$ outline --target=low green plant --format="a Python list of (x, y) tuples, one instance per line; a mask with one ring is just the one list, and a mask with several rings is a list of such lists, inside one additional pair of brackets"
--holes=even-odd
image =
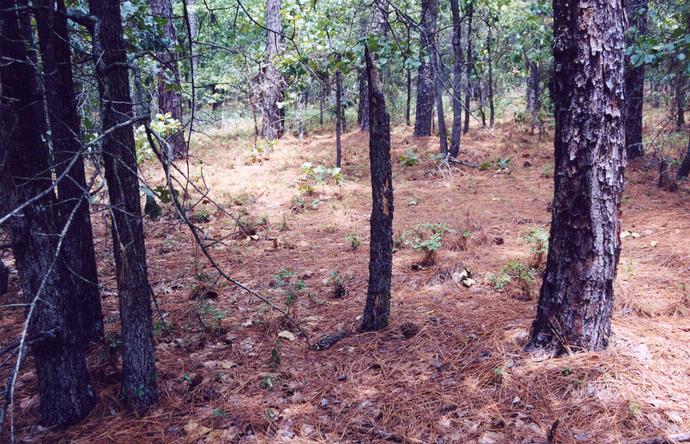
[(310, 162), (306, 162), (300, 167), (307, 180), (312, 180), (319, 184), (325, 184), (333, 181), (336, 185), (340, 185), (344, 177), (343, 176), (341, 168), (337, 167), (329, 168), (323, 165), (318, 165), (314, 167)]
[(351, 251), (352, 250), (356, 250), (360, 247), (362, 243), (362, 239), (361, 238), (358, 234), (354, 233), (350, 233), (345, 236), (345, 240), (349, 243)]
[(525, 293), (529, 294), (531, 285), (535, 283), (538, 273), (537, 269), (526, 264), (518, 259), (513, 258), (509, 260), (507, 264), (501, 269), (499, 273), (489, 273), (485, 276), (487, 281), (496, 291), (504, 291), (512, 282), (517, 282), (520, 287)]
[(548, 253), (549, 243), (549, 233), (543, 229), (538, 227), (536, 227), (529, 230), (524, 239), (530, 247), (531, 252), (533, 256), (532, 262), (532, 266), (538, 268), (543, 262), (544, 257)]
[(411, 149), (408, 149), (404, 155), (399, 156), (399, 161), (403, 167), (409, 167), (417, 165), (420, 161), (417, 153)]
[(200, 299), (197, 305), (197, 316), (202, 326), (206, 331), (216, 333), (220, 332), (221, 328), (221, 322), (226, 316), (227, 313), (217, 308), (213, 302), (207, 299)]

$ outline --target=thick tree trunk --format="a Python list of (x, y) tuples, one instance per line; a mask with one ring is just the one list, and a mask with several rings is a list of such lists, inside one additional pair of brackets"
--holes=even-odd
[(385, 100), (378, 79), (378, 73), (370, 53), (365, 49), (365, 56), (368, 78), (370, 125), (369, 148), (372, 191), (372, 211), (370, 221), (370, 256), (367, 298), (363, 316), (362, 330), (367, 331), (384, 329), (388, 324), (390, 312), (392, 266), (392, 250), (393, 190), (390, 151), (390, 120), (386, 109)]
[(677, 171), (677, 176), (676, 176), (678, 180), (685, 178), (686, 180), (690, 175), (690, 139), (689, 137), (687, 152)]
[(577, 0), (554, 0), (555, 118), (555, 186), (548, 257), (535, 318), (527, 350), (539, 350), (555, 355), (570, 351), (603, 349), (608, 345), (611, 329), (614, 283), (620, 251), (620, 208), (625, 162), (624, 139), (624, 16), (620, 2)]
[(267, 56), (266, 64), (263, 75), (263, 81), (261, 95), (262, 123), (261, 137), (271, 140), (282, 137), (284, 130), (284, 109), (282, 104), (284, 93), (284, 81), (275, 64), (275, 60), (281, 51), (282, 30), (281, 17), (281, 0), (266, 0)]
[(451, 136), (450, 156), (454, 158), (458, 157), (460, 149), (462, 125), (462, 104), (461, 100), (462, 92), (463, 57), (462, 44), (462, 21), (460, 15), (458, 0), (450, 0), (453, 29), (452, 42), (454, 59), (453, 68), (453, 116)]
[[(645, 69), (644, 65), (637, 67), (631, 65), (628, 57), (626, 57), (625, 84), (626, 105), (625, 110), (625, 140), (628, 159), (640, 157), (644, 154), (642, 135), (642, 117), (644, 93), (644, 87)], [(635, 36), (644, 36), (647, 31), (647, 0), (625, 0), (625, 10), (630, 25), (636, 28)], [(626, 38), (626, 45), (632, 45), (636, 39)]]
[(420, 48), (420, 64), (418, 68), (417, 85), (417, 93), (414, 136), (430, 136), (432, 133), (432, 126), (434, 103), (434, 92), (435, 88), (433, 63), (432, 58), (432, 53), (434, 49), (432, 41), (436, 31), (436, 0), (422, 0), (421, 5)]
[[(177, 44), (177, 37), (172, 19), (173, 17), (172, 5), (170, 0), (148, 0), (154, 16), (165, 20), (163, 27), (163, 34), (169, 43), (168, 47), (161, 41), (157, 42), (157, 57), (161, 67), (158, 77), (158, 107), (161, 114), (170, 113), (171, 117), (179, 121), (182, 119), (182, 99), (179, 91), (180, 79), (175, 48)], [(172, 150), (172, 158), (185, 158), (188, 153), (183, 131), (179, 131), (166, 139)]]
[(103, 138), (102, 148), (108, 192), (111, 206), (113, 247), (115, 260), (120, 307), (123, 351), (123, 378), (121, 390), (121, 397), (127, 405), (137, 411), (144, 411), (157, 400), (156, 377), (152, 332), (151, 291), (148, 280), (142, 216), (139, 195), (139, 186), (132, 124), (127, 122), (133, 117), (128, 70), (119, 3), (105, 0), (89, 0), (91, 14), (101, 22), (94, 37), (94, 57), (100, 94), (103, 131), (111, 131)]
[(89, 210), (89, 192), (86, 182), (82, 149), (80, 119), (72, 74), (71, 54), (67, 24), (66, 9), (63, 0), (35, 0), (34, 5), (44, 72), (45, 94), (50, 125), (56, 176), (67, 175), (58, 185), (59, 213), (63, 224), (72, 218), (71, 225), (65, 235), (61, 255), (72, 277), (75, 293), (79, 299), (80, 327), (85, 342), (100, 340), (104, 336), (100, 296), (91, 222)]
[[(31, 317), (28, 334), (32, 337), (44, 337), (31, 345), (38, 381), (41, 419), (48, 426), (66, 427), (79, 421), (88, 414), (95, 404), (95, 396), (88, 376), (77, 310), (80, 302), (73, 286), (73, 281), (63, 261), (57, 259), (61, 233), (64, 227), (57, 211), (57, 200), (54, 192), (48, 192), (9, 220), (12, 248), (25, 302), (30, 305), (26, 312)], [(5, 1), (0, 4), (0, 122), (0, 186), (3, 215), (52, 187), (48, 148), (37, 128), (45, 127), (45, 114), (37, 83), (36, 71), (27, 53), (28, 42), (24, 41), (18, 25), (18, 17), (14, 2)]]
[(472, 35), (473, 31), (472, 26), (474, 7), (473, 1), (470, 1), (467, 5), (466, 19), (468, 20), (467, 39), (466, 79), (465, 110), (465, 115), (463, 133), (467, 133), (469, 131), (470, 117), (470, 104), (472, 87), (471, 76), (473, 69), (473, 42)]
[(342, 152), (341, 142), (342, 124), (342, 74), (340, 70), (335, 72), (336, 100), (336, 167), (341, 168)]

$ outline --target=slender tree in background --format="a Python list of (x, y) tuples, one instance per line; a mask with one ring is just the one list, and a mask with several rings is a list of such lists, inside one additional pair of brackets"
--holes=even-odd
[[(358, 70), (358, 108), (357, 121), (361, 131), (369, 131), (369, 113), (368, 109), (369, 103), (369, 99), (366, 66), (366, 62), (364, 59), (363, 62), (364, 66)], [(359, 26), (360, 38), (366, 37), (368, 33), (368, 24), (365, 13), (360, 18)]]
[(72, 217), (62, 249), (62, 255), (74, 281), (75, 292), (79, 299), (82, 338), (87, 342), (102, 339), (104, 332), (92, 228), (89, 210), (89, 193), (86, 181), (81, 139), (81, 123), (73, 79), (66, 10), (63, 0), (34, 0), (35, 12), (44, 74), (45, 94), (51, 131), (50, 135), (52, 143), (56, 174), (66, 176), (57, 187), (61, 220), (64, 225)]
[(405, 122), (407, 126), (411, 126), (411, 111), (412, 81), (412, 71), (409, 62), (409, 58), (411, 55), (411, 28), (408, 23), (406, 26), (406, 45), (404, 53), (403, 66), (405, 70), (406, 77), (405, 88), (406, 93), (405, 110)]
[[(440, 147), (440, 153), (445, 156), (448, 152), (447, 139), (447, 131), (445, 121), (443, 103), (443, 70), (441, 62), (441, 57), (436, 46), (436, 42), (434, 34), (426, 36), (430, 51), (430, 60), (434, 74), (434, 94), (436, 102), (436, 111), (438, 123), (438, 128)], [(433, 17), (437, 17), (437, 7), (436, 0), (429, 0), (429, 8), (432, 12)]]
[[(182, 100), (180, 92), (180, 77), (177, 62), (177, 56), (174, 49), (177, 44), (177, 38), (173, 21), (172, 5), (170, 0), (149, 0), (152, 12), (157, 17), (163, 19), (162, 34), (166, 41), (158, 41), (156, 55), (161, 67), (158, 76), (158, 109), (161, 114), (170, 113), (171, 117), (179, 121), (182, 119)], [(183, 131), (179, 131), (169, 137), (167, 141), (172, 151), (172, 158), (183, 158), (187, 156), (187, 149)]]
[[(644, 154), (642, 135), (642, 116), (644, 97), (644, 89), (645, 69), (644, 64), (636, 67), (631, 65), (629, 58), (626, 55), (625, 80), (625, 136), (626, 152), (629, 159), (640, 157)], [(637, 36), (644, 36), (647, 31), (647, 0), (625, 0), (625, 11), (631, 28), (626, 35), (626, 46), (633, 44)]]
[(614, 282), (620, 252), (619, 219), (625, 161), (624, 140), (624, 14), (620, 2), (577, 0), (554, 0), (555, 118), (555, 185), (548, 256), (535, 319), (527, 349), (538, 350), (554, 355), (573, 350), (597, 350), (607, 347), (611, 328)]
[(266, 59), (263, 75), (263, 81), (261, 87), (261, 100), (262, 120), (261, 137), (271, 140), (280, 138), (284, 131), (284, 108), (283, 104), (284, 96), (284, 82), (280, 72), (275, 65), (276, 59), (280, 55), (282, 36), (281, 11), (281, 0), (266, 0), (266, 25), (267, 30)]
[(470, 116), (470, 107), (471, 93), (473, 86), (471, 79), (474, 64), (473, 57), (473, 24), (472, 24), (474, 12), (474, 0), (470, 0), (467, 4), (466, 17), (468, 23), (467, 28), (467, 40), (466, 63), (466, 81), (465, 108), (465, 115), (463, 133), (467, 133), (469, 130)]
[(489, 114), (490, 112), (489, 121), (490, 128), (493, 128), (495, 121), (494, 89), (493, 67), (492, 50), (494, 41), (491, 24), (487, 24), (488, 29), (487, 32), (486, 51), (487, 49), (488, 84)]
[(678, 65), (675, 83), (676, 126), (679, 130), (683, 128), (685, 124), (685, 105), (687, 82), (687, 76), (684, 68), (684, 64), (680, 63)]
[(436, 23), (437, 13), (435, 0), (421, 0), (420, 44), (420, 64), (418, 68), (417, 85), (417, 92), (414, 134), (416, 136), (430, 136), (432, 133), (432, 123), (434, 104), (434, 92), (435, 88), (432, 55), (433, 48), (431, 41), (436, 31)]
[[(13, 253), (29, 318), (28, 339), (32, 339), (31, 350), (37, 374), (41, 418), (45, 425), (63, 427), (76, 423), (87, 415), (95, 404), (95, 396), (88, 377), (77, 310), (80, 304), (73, 280), (63, 261), (58, 259), (60, 244), (71, 241), (63, 236), (65, 218), (58, 214), (57, 197), (51, 189), (52, 182), (48, 147), (37, 128), (45, 127), (45, 116), (37, 85), (37, 74), (27, 52), (28, 43), (22, 37), (19, 27), (19, 19), (14, 2), (4, 1), (0, 5), (0, 118), (0, 182), (2, 213), (6, 214), (27, 202), (32, 202), (9, 219)], [(5, 394), (5, 403), (9, 404), (14, 383), (11, 379)], [(20, 356), (17, 366), (22, 365)]]
[[(340, 69), (338, 69), (335, 74), (336, 110), (336, 167), (341, 168), (342, 152), (341, 139), (343, 115), (342, 110), (342, 73)], [(340, 62), (340, 57), (338, 54), (337, 61)]]
[(453, 116), (451, 134), (450, 156), (454, 158), (458, 157), (460, 149), (461, 138), (462, 110), (462, 104), (461, 100), (462, 92), (463, 56), (462, 45), (462, 21), (459, 7), (458, 0), (450, 0), (452, 19), (453, 32), (452, 37), (452, 43), (454, 60), (453, 65), (453, 89), (452, 93), (453, 97), (452, 105), (453, 109)]
[(133, 116), (127, 60), (119, 3), (106, 0), (89, 0), (91, 14), (100, 22), (94, 34), (94, 58), (101, 101), (101, 115), (103, 131), (107, 133), (102, 140), (102, 151), (111, 209), (113, 246), (120, 303), (120, 315), (123, 350), (122, 354), (123, 366), (121, 397), (127, 405), (137, 411), (143, 411), (157, 400), (156, 377), (152, 329), (151, 294), (147, 272), (146, 253), (139, 195), (139, 188), (132, 121)]
[(365, 47), (366, 68), (368, 76), (370, 126), (369, 147), (372, 195), (372, 210), (370, 220), (370, 253), (367, 297), (363, 317), (362, 330), (367, 331), (384, 329), (388, 324), (390, 311), (392, 268), (392, 254), (393, 190), (390, 151), (390, 119), (386, 109), (385, 100), (378, 77), (378, 71), (369, 50)]
[(541, 126), (539, 119), (539, 114), (541, 110), (542, 104), (541, 96), (542, 92), (541, 69), (539, 62), (528, 59), (526, 61), (529, 73), (527, 87), (527, 92), (526, 109), (527, 113), (530, 117), (530, 131), (533, 134), (536, 127)]

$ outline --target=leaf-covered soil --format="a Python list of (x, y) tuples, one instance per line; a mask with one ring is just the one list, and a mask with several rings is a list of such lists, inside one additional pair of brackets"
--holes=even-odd
[[(36, 425), (38, 406), (31, 360), (19, 380), (14, 417), (20, 442), (310, 442), (511, 443), (544, 442), (557, 419), (553, 443), (626, 442), (690, 430), (690, 188), (686, 182), (674, 194), (656, 188), (656, 165), (646, 160), (629, 164), (622, 216), (623, 248), (618, 272), (612, 342), (609, 350), (545, 360), (522, 352), (535, 310), (541, 262), (526, 234), (548, 232), (553, 168), (552, 143), (503, 123), (492, 134), (476, 129), (463, 139), (462, 158), (483, 168), (440, 166), (428, 157), (437, 150), (436, 139), (414, 139), (407, 128), (397, 128), (392, 136), (395, 195), (394, 226), (398, 248), (394, 256), (391, 327), (377, 333), (356, 332), (366, 293), (370, 202), (367, 133), (351, 132), (343, 137), (343, 182), (303, 180), (302, 164), (333, 165), (334, 136), (316, 134), (300, 141), (289, 137), (277, 144), (269, 154), (250, 156), (249, 144), (220, 132), (198, 137), (189, 163), (178, 164), (209, 195), (204, 199), (190, 187), (193, 219), (205, 230), (212, 255), (227, 273), (289, 311), (308, 335), (308, 339), (276, 310), (218, 276), (195, 245), (189, 231), (169, 205), (163, 205), (163, 218), (145, 223), (150, 276), (160, 311), (156, 311), (156, 346), (160, 402), (143, 418), (124, 413), (117, 398), (120, 373), (117, 300), (105, 212), (94, 214), (108, 339), (89, 353), (90, 368), (99, 403), (88, 419), (64, 432), (50, 432)], [(447, 225), (433, 265), (421, 265), (424, 254), (414, 249), (414, 228), (422, 223)], [(3, 345), (18, 334), (21, 309), (5, 309), (0, 320)], [(350, 333), (327, 350), (311, 351), (309, 345), (344, 329)], [(162, 177), (152, 161), (142, 167), (151, 187), (162, 184)], [(421, 161), (404, 168), (398, 159), (412, 149)], [(2, 305), (18, 302), (15, 273), (11, 292), (0, 299)], [(230, 215), (241, 218), (246, 230), (241, 233)]]

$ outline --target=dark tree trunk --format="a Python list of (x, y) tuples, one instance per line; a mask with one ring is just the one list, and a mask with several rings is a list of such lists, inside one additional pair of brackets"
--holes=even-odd
[(73, 277), (75, 293), (79, 299), (79, 307), (81, 322), (80, 328), (85, 342), (101, 340), (104, 333), (97, 270), (89, 208), (90, 195), (86, 182), (80, 135), (80, 119), (72, 74), (71, 55), (67, 24), (66, 10), (63, 0), (35, 0), (34, 5), (44, 72), (45, 94), (50, 125), (56, 176), (67, 175), (58, 185), (59, 211), (63, 225), (72, 217), (72, 221), (63, 241), (62, 256)]
[(466, 83), (465, 106), (465, 115), (463, 133), (467, 133), (469, 131), (470, 117), (470, 105), (472, 85), (471, 78), (471, 74), (473, 70), (473, 45), (472, 32), (473, 34), (472, 24), (474, 8), (474, 4), (471, 0), (467, 6), (467, 10), (466, 17), (468, 21), (467, 38), (467, 48), (466, 71)]
[(528, 60), (529, 75), (527, 89), (527, 112), (530, 117), (530, 131), (533, 135), (535, 127), (540, 126), (539, 117), (539, 113), (541, 109), (541, 70), (538, 63), (530, 60)]
[(370, 125), (369, 148), (372, 191), (372, 211), (370, 221), (370, 256), (367, 298), (363, 316), (362, 330), (368, 331), (384, 329), (388, 324), (390, 312), (392, 266), (392, 248), (393, 192), (390, 150), (390, 120), (386, 108), (384, 96), (381, 90), (376, 67), (370, 53), (365, 48), (365, 56), (368, 78)]
[[(9, 288), (9, 277), (10, 271), (8, 266), (4, 262), (0, 261), (0, 296), (5, 294)], [(0, 211), (4, 212), (4, 208), (1, 202), (0, 205)]]
[(462, 92), (462, 72), (463, 68), (462, 33), (462, 21), (460, 15), (458, 0), (451, 0), (450, 3), (452, 15), (453, 31), (452, 42), (454, 59), (453, 68), (453, 116), (451, 136), (450, 156), (454, 158), (458, 157), (460, 149), (462, 124), (462, 104), (461, 100)]
[[(52, 191), (27, 206), (9, 221), (13, 253), (25, 302), (31, 305), (26, 312), (31, 318), (28, 334), (32, 337), (44, 337), (31, 345), (38, 381), (41, 419), (48, 426), (66, 427), (79, 421), (88, 414), (95, 404), (95, 396), (88, 376), (77, 310), (79, 302), (71, 279), (63, 261), (57, 260), (60, 237), (64, 227), (57, 211), (57, 198)], [(20, 33), (18, 18), (14, 2), (4, 1), (0, 6), (0, 123), (0, 186), (3, 215), (52, 187), (48, 148), (37, 128), (46, 127), (44, 109), (37, 83), (36, 71), (27, 53), (28, 44)]]
[(685, 178), (687, 179), (690, 175), (690, 140), (689, 138), (687, 152), (677, 171), (677, 179), (679, 180)]
[[(173, 16), (171, 0), (148, 0), (154, 15), (165, 20), (163, 27), (163, 35), (171, 43), (167, 48), (162, 41), (157, 42), (158, 48), (156, 54), (161, 67), (158, 77), (158, 107), (161, 114), (170, 113), (171, 117), (179, 121), (182, 119), (182, 99), (179, 91), (180, 79), (175, 48), (177, 41), (174, 25), (172, 20)], [(185, 158), (188, 153), (183, 131), (178, 131), (167, 139), (171, 149), (173, 158)]]
[(436, 31), (436, 0), (422, 0), (421, 5), (420, 48), (420, 64), (418, 68), (417, 85), (417, 93), (414, 136), (430, 136), (432, 133), (432, 126), (434, 103), (434, 92), (435, 88), (433, 63), (432, 56), (434, 49), (432, 41)]
[(156, 377), (152, 332), (151, 293), (147, 273), (146, 253), (139, 195), (139, 186), (132, 124), (127, 122), (133, 117), (128, 70), (119, 3), (105, 0), (89, 0), (91, 14), (101, 22), (94, 37), (94, 56), (99, 87), (103, 131), (111, 131), (103, 138), (102, 149), (112, 217), (112, 235), (120, 306), (123, 352), (123, 378), (121, 390), (121, 397), (127, 405), (137, 411), (143, 411), (157, 400)]
[(620, 208), (625, 162), (624, 139), (624, 16), (620, 2), (577, 0), (554, 0), (555, 120), (555, 185), (548, 256), (535, 319), (527, 349), (538, 350), (554, 355), (570, 351), (603, 349), (608, 345), (611, 329), (614, 283), (620, 251)]
[(335, 74), (336, 98), (336, 167), (341, 168), (342, 152), (341, 142), (342, 124), (342, 74), (340, 70), (337, 70)]
[(492, 49), (493, 41), (492, 34), (492, 30), (490, 26), (488, 30), (487, 45), (487, 52), (488, 58), (487, 62), (488, 68), (488, 89), (489, 111), (489, 123), (491, 128), (493, 128), (495, 121), (494, 91), (493, 90), (493, 70)]
[(267, 55), (266, 66), (263, 75), (263, 81), (261, 95), (262, 125), (261, 137), (271, 140), (282, 137), (284, 130), (284, 112), (281, 104), (284, 94), (284, 82), (281, 74), (275, 65), (275, 59), (280, 52), (282, 36), (281, 13), (281, 0), (266, 0)]
[[(632, 159), (643, 156), (644, 150), (642, 136), (642, 121), (645, 69), (644, 65), (637, 67), (631, 65), (628, 57), (626, 57), (625, 84), (626, 104), (625, 109), (625, 140), (628, 159)], [(636, 28), (635, 36), (644, 36), (647, 31), (647, 0), (625, 0), (625, 10), (630, 25)], [(632, 45), (636, 39), (627, 37), (626, 45)]]

